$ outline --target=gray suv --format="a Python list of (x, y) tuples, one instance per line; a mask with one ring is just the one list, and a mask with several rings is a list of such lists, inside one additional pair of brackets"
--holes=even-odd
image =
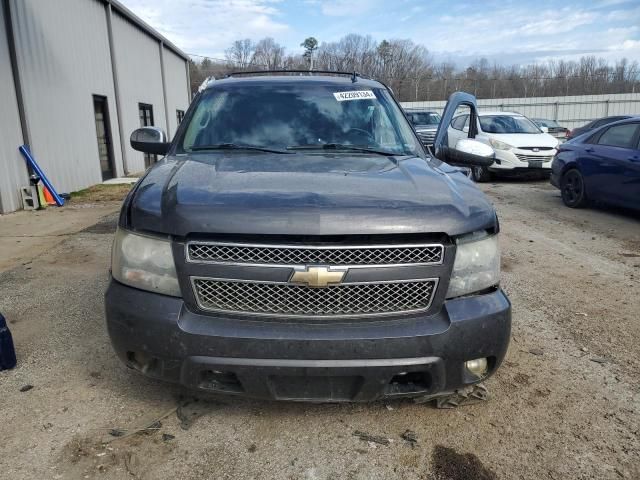
[(441, 120), (440, 114), (435, 111), (412, 108), (405, 108), (405, 114), (414, 127), (419, 138), (425, 147), (432, 148), (433, 146), (437, 130)]
[[(510, 338), (511, 305), (500, 286), (499, 223), (491, 203), (459, 169), (444, 162), (485, 165), (493, 161), (491, 148), (470, 138), (459, 141), (455, 149), (446, 148), (446, 128), (436, 138), (435, 158), (427, 154), (386, 85), (354, 74), (318, 72), (264, 72), (244, 73), (207, 83), (196, 96), (171, 143), (155, 126), (134, 131), (130, 144), (142, 152), (167, 155), (144, 174), (124, 201), (113, 246), (111, 280), (106, 295), (106, 321), (115, 352), (127, 366), (147, 375), (199, 390), (268, 399), (308, 401), (365, 401), (406, 396), (437, 400), (442, 407), (487, 398), (481, 381), (494, 373), (504, 358)], [(448, 125), (457, 106), (467, 105), (475, 116), (475, 98), (456, 93), (443, 114)]]

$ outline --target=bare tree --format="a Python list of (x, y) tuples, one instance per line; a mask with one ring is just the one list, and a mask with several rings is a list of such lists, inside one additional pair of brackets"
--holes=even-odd
[(272, 38), (265, 38), (256, 43), (248, 39), (235, 41), (225, 52), (227, 62), (216, 62), (206, 58), (202, 62), (190, 61), (191, 86), (194, 91), (206, 77), (223, 75), (236, 68), (293, 69), (305, 69), (310, 67), (310, 54), (314, 57), (313, 67), (320, 69), (351, 72), (355, 71), (377, 78), (390, 86), (400, 100), (442, 100), (458, 89), (473, 93), (479, 98), (496, 98), (577, 95), (634, 92), (640, 88), (640, 68), (638, 63), (622, 59), (612, 65), (601, 58), (587, 56), (575, 61), (560, 60), (530, 65), (490, 65), (486, 59), (480, 58), (461, 70), (449, 61), (434, 65), (425, 47), (405, 39), (385, 39), (378, 43), (370, 36), (350, 34), (335, 42), (325, 42), (318, 46), (316, 38), (308, 37), (302, 45), (306, 55), (286, 54), (285, 49)]
[(269, 70), (274, 70), (282, 68), (285, 55), (285, 48), (279, 44), (271, 37), (267, 37), (258, 42), (255, 47), (251, 63)]
[(227, 60), (235, 66), (243, 69), (247, 67), (256, 48), (252, 40), (247, 38), (247, 39), (233, 41), (232, 46), (225, 50), (225, 56)]

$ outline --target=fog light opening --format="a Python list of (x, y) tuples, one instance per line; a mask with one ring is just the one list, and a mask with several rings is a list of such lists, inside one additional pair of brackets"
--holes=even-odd
[(469, 360), (465, 362), (465, 366), (468, 371), (476, 377), (481, 378), (487, 374), (488, 368), (488, 358), (479, 358), (477, 359)]

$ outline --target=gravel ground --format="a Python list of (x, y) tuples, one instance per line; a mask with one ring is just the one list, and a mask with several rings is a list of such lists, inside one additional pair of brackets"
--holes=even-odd
[[(512, 342), (505, 364), (487, 384), (493, 396), (489, 402), (455, 410), (439, 410), (407, 401), (348, 405), (315, 405), (259, 402), (221, 397), (185, 402), (177, 389), (141, 377), (123, 367), (113, 355), (104, 327), (103, 300), (115, 216), (71, 237), (31, 262), (0, 274), (0, 309), (10, 321), (20, 358), (19, 368), (0, 373), (0, 477), (15, 479), (65, 478), (296, 479), (601, 479), (640, 478), (640, 224), (640, 216), (608, 210), (570, 210), (562, 205), (557, 191), (544, 182), (510, 182), (482, 185), (498, 207), (502, 225), (503, 283), (514, 305)], [(352, 434), (357, 430), (389, 439), (388, 445), (364, 441)], [(119, 437), (111, 435), (149, 425), (164, 417), (143, 433)], [(417, 443), (401, 438), (407, 430), (414, 432)]]

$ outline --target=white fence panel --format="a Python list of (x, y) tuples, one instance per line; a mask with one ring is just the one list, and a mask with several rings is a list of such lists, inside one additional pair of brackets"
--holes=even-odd
[[(640, 115), (640, 93), (629, 93), (627, 94), (617, 94), (545, 97), (486, 99), (478, 100), (478, 107), (482, 110), (515, 111), (531, 118), (542, 118), (556, 120), (563, 126), (570, 128), (575, 128), (597, 118), (614, 115), (635, 114)], [(427, 108), (441, 112), (447, 101), (428, 101), (426, 102), (401, 102), (403, 108)]]

